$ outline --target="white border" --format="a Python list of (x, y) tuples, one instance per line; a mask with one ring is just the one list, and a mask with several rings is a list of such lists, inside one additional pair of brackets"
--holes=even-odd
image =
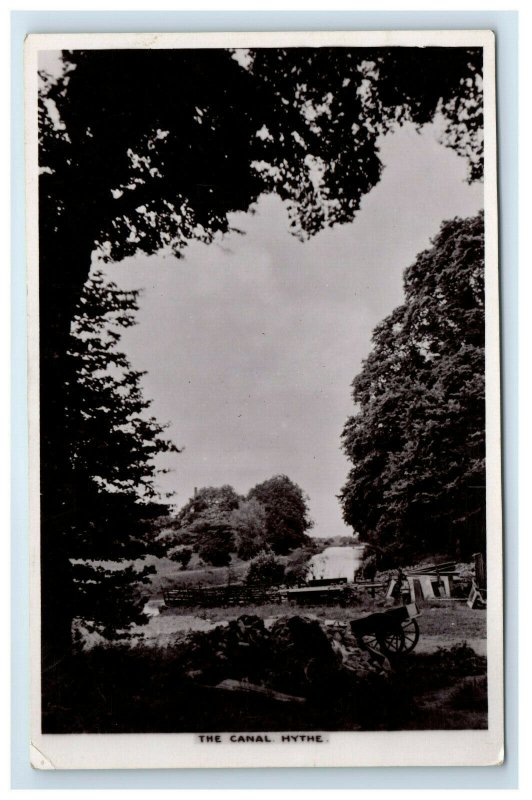
[[(495, 67), (494, 35), (489, 31), (439, 31), (221, 33), (153, 34), (33, 34), (27, 37), (25, 49), (26, 105), (26, 136), (28, 281), (30, 502), (31, 716), (31, 765), (40, 769), (207, 767), (410, 766), (482, 766), (503, 763), (503, 646), (501, 484), (497, 222)], [(38, 304), (37, 83), (37, 59), (39, 50), (77, 49), (144, 48), (286, 47), (292, 46), (484, 46), (485, 136), (486, 292), (487, 316), (486, 328), (487, 468), (487, 504), (488, 526), (487, 562), (490, 597), (488, 620), (488, 663), (489, 727), (487, 731), (334, 732), (325, 734), (326, 744), (228, 744), (229, 735), (223, 735), (224, 744), (201, 745), (194, 734), (81, 734), (53, 735), (40, 733), (40, 636), (39, 501)], [(269, 737), (280, 739), (280, 733)]]

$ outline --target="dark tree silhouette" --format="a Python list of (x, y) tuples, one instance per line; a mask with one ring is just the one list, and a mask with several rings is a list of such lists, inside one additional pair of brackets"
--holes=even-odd
[(448, 552), (453, 558), (459, 550), (463, 556), (485, 547), (484, 248), (483, 215), (468, 219), (457, 219), (444, 223), (430, 250), (421, 253), (413, 265), (404, 272), (405, 302), (373, 331), (373, 348), (353, 384), (357, 413), (347, 421), (343, 434), (344, 448), (353, 466), (341, 494), (345, 520), (359, 532), (361, 539), (403, 554), (405, 559), (423, 552)]
[(65, 421), (66, 389), (75, 379), (68, 357), (70, 326), (88, 274), (94, 249), (114, 261), (140, 251), (151, 253), (170, 247), (178, 256), (190, 239), (210, 241), (217, 232), (228, 230), (228, 212), (248, 209), (263, 191), (275, 191), (288, 201), (294, 233), (309, 236), (327, 225), (352, 220), (364, 195), (379, 181), (381, 169), (376, 140), (382, 132), (409, 119), (420, 125), (442, 112), (447, 122), (446, 142), (468, 158), (472, 179), (481, 173), (482, 51), (460, 48), (390, 48), (260, 49), (251, 54), (249, 69), (243, 68), (227, 50), (98, 50), (63, 53), (67, 70), (58, 82), (44, 80), (40, 100), (40, 179), (39, 183), (41, 511), (42, 639), (52, 658), (70, 645), (68, 540), (76, 514), (77, 494), (69, 463), (71, 431)]
[[(117, 349), (120, 339), (120, 330), (134, 324), (134, 314), (137, 309), (137, 292), (124, 292), (98, 272), (87, 281), (73, 322), (68, 355), (75, 381), (66, 386), (65, 420), (70, 432), (69, 460), (71, 481), (75, 494), (76, 504), (65, 532), (65, 549), (70, 559), (69, 610), (73, 617), (82, 618), (86, 626), (110, 636), (142, 618), (138, 583), (143, 583), (154, 568), (131, 563), (158, 550), (150, 532), (150, 522), (164, 511), (156, 484), (158, 471), (154, 459), (159, 454), (178, 450), (164, 435), (165, 427), (146, 414), (151, 402), (144, 400), (140, 382), (143, 373), (133, 370), (126, 356)], [(92, 564), (95, 555), (101, 561), (114, 562), (113, 567)]]

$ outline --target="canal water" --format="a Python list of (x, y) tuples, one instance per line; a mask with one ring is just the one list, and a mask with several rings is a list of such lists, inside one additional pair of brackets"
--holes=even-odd
[(356, 545), (343, 547), (337, 546), (331, 546), (311, 558), (309, 563), (310, 567), (308, 575), (309, 579), (323, 579), (346, 578), (350, 581), (353, 581), (355, 573), (360, 566), (363, 558), (364, 545)]

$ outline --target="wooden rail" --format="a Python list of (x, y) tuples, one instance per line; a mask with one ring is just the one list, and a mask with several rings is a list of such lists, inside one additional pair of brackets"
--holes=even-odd
[(283, 587), (251, 586), (240, 585), (200, 587), (188, 587), (173, 589), (168, 589), (163, 591), (165, 606), (191, 606), (210, 607), (238, 605), (248, 605), (291, 601), (300, 604), (347, 602), (355, 594), (360, 591), (369, 591), (374, 598), (376, 591), (381, 591), (385, 584), (378, 583), (358, 584), (350, 584), (338, 582), (333, 585), (307, 585), (289, 588)]
[(165, 606), (193, 606), (197, 605), (205, 607), (214, 606), (258, 604), (272, 602), (281, 602), (286, 594), (278, 588), (255, 586), (239, 586), (191, 587), (163, 591)]

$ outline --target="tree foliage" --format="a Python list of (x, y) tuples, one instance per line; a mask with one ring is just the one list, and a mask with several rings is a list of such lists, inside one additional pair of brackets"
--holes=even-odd
[(303, 583), (308, 579), (310, 570), (310, 559), (320, 551), (320, 545), (313, 539), (309, 537), (305, 546), (297, 548), (289, 554), (285, 569), (285, 582), (290, 585)]
[(229, 563), (231, 552), (235, 552), (242, 560), (248, 560), (263, 550), (272, 550), (279, 554), (286, 554), (309, 541), (305, 533), (313, 524), (308, 515), (307, 498), (299, 486), (282, 474), (271, 478), (252, 488), (246, 498), (240, 497), (232, 486), (206, 487), (195, 490), (194, 494), (179, 511), (175, 518), (181, 534), (209, 564), (224, 565)]
[(214, 566), (228, 566), (231, 561), (231, 554), (235, 548), (234, 538), (232, 529), (228, 522), (222, 520), (218, 521), (207, 519), (200, 519), (192, 526), (191, 531), (196, 537), (195, 548), (199, 554), (203, 561)]
[(352, 386), (357, 413), (347, 421), (343, 434), (344, 449), (353, 465), (340, 497), (346, 521), (358, 531), (363, 539), (401, 552), (443, 552), (468, 554), (485, 547), (484, 254), (483, 215), (468, 219), (455, 219), (444, 223), (431, 248), (418, 256), (414, 264), (406, 270), (404, 279), (405, 301), (373, 331), (373, 348)]
[(268, 546), (277, 554), (286, 554), (295, 548), (307, 543), (308, 539), (306, 531), (312, 527), (313, 523), (309, 516), (309, 512), (307, 498), (300, 487), (284, 475), (277, 475), (253, 487), (248, 494), (248, 499), (255, 499), (265, 508)]
[(204, 561), (215, 566), (227, 566), (230, 562), (232, 553), (235, 549), (235, 541), (231, 519), (232, 513), (237, 508), (241, 498), (230, 485), (224, 485), (220, 487), (205, 487), (195, 490), (194, 494), (180, 510), (176, 517), (176, 521), (182, 532), (191, 543)]
[(237, 508), (232, 511), (230, 521), (235, 534), (237, 554), (242, 560), (248, 560), (267, 547), (267, 514), (264, 505), (254, 498), (246, 500), (241, 500)]
[[(99, 272), (95, 272), (86, 284), (72, 327), (68, 354), (75, 379), (68, 387), (65, 414), (70, 433), (69, 465), (76, 498), (75, 512), (71, 517), (66, 545), (71, 562), (73, 589), (71, 612), (108, 635), (138, 619), (141, 602), (138, 595), (138, 584), (143, 582), (152, 569), (135, 567), (132, 563), (157, 549), (150, 534), (150, 523), (164, 511), (156, 485), (158, 471), (154, 459), (159, 453), (177, 451), (175, 445), (165, 437), (165, 426), (146, 414), (151, 402), (144, 400), (140, 381), (143, 373), (133, 370), (126, 356), (117, 349), (121, 337), (120, 330), (133, 325), (138, 292), (123, 292)], [(115, 566), (109, 568), (91, 563), (96, 554), (98, 561), (113, 561)]]
[(232, 513), (238, 506), (241, 498), (231, 485), (224, 485), (220, 487), (203, 487), (195, 491), (193, 495), (179, 511), (175, 520), (180, 528), (189, 528), (197, 521), (228, 522)]
[[(352, 219), (364, 195), (378, 182), (382, 166), (378, 156), (377, 137), (395, 124), (410, 121), (423, 125), (442, 113), (445, 123), (444, 141), (468, 158), (471, 179), (482, 176), (482, 50), (463, 48), (267, 48), (250, 51), (248, 68), (243, 68), (228, 50), (105, 50), (65, 52), (66, 71), (61, 81), (45, 83), (41, 106), (41, 165), (49, 170), (42, 175), (46, 226), (60, 234), (73, 214), (83, 214), (83, 231), (115, 261), (140, 250), (150, 253), (169, 246), (178, 254), (189, 239), (210, 239), (216, 230), (227, 230), (227, 212), (246, 209), (264, 189), (274, 189), (289, 202), (294, 229), (307, 236), (323, 226)], [(86, 191), (57, 206), (59, 181), (64, 195), (75, 179)], [(50, 103), (56, 106), (61, 122), (59, 127), (50, 120)]]
[(251, 562), (246, 577), (246, 583), (251, 585), (272, 586), (281, 584), (284, 579), (284, 566), (282, 561), (270, 550), (261, 550)]
[(422, 125), (432, 121), (437, 113), (444, 119), (443, 142), (467, 158), (470, 180), (481, 179), (483, 172), (482, 54), (480, 50), (460, 48), (322, 48), (266, 49), (253, 51), (250, 72), (261, 86), (271, 87), (278, 104), (264, 121), (266, 136), (262, 137), (258, 166), (268, 186), (287, 201), (293, 230), (303, 238), (316, 233), (324, 227), (353, 219), (363, 198), (379, 181), (382, 170), (377, 141), (380, 135), (405, 122)]

